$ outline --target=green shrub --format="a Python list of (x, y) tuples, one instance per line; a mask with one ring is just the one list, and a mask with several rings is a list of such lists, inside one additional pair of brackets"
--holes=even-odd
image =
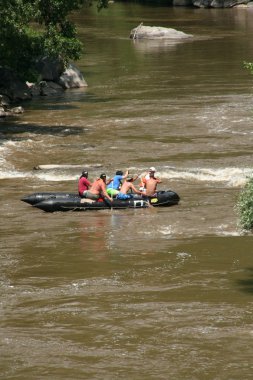
[(252, 75), (253, 73), (253, 63), (244, 61), (243, 63), (243, 67), (247, 69), (251, 72)]
[(241, 227), (247, 230), (252, 230), (253, 228), (253, 177), (251, 177), (247, 182), (245, 186), (240, 193), (238, 201), (237, 206), (239, 213), (240, 219), (240, 223)]

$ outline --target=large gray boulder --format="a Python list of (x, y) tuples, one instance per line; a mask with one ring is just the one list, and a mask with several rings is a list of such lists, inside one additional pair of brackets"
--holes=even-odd
[(25, 111), (24, 110), (23, 107), (19, 106), (11, 108), (10, 105), (10, 99), (7, 97), (3, 95), (0, 95), (0, 118), (21, 114)]
[(185, 7), (192, 6), (193, 2), (193, 0), (173, 0), (173, 5), (176, 6), (180, 6)]
[(39, 75), (41, 81), (48, 81), (57, 82), (61, 74), (63, 73), (64, 69), (64, 65), (63, 61), (58, 58), (55, 58), (43, 57), (36, 61), (36, 70), (38, 71)]
[(37, 68), (40, 80), (39, 82), (34, 84), (32, 83), (29, 84), (33, 96), (47, 96), (54, 95), (67, 89), (76, 88), (86, 87), (87, 85), (82, 74), (78, 68), (72, 64), (69, 64), (67, 68), (64, 68), (63, 62), (59, 59), (55, 59), (44, 57), (37, 62)]
[(61, 86), (61, 87), (65, 89), (86, 87), (87, 85), (82, 74), (78, 68), (72, 64), (69, 64), (67, 68), (65, 68), (63, 63), (60, 59), (44, 57), (37, 61), (36, 67), (41, 82), (45, 81), (46, 82), (54, 82)]
[(12, 70), (6, 68), (0, 67), (0, 94), (6, 96), (10, 101), (11, 102), (16, 102), (31, 99), (31, 93), (29, 87), (25, 84), (27, 83), (22, 82)]
[(69, 65), (61, 75), (58, 81), (58, 82), (63, 88), (67, 89), (72, 88), (76, 88), (87, 87), (87, 84), (82, 74), (78, 68), (72, 64), (69, 64)]
[(246, 4), (250, 1), (246, 0), (193, 0), (193, 5), (200, 8), (229, 8), (237, 6), (241, 4)]
[(130, 31), (130, 38), (135, 39), (174, 39), (178, 40), (179, 39), (184, 39), (188, 38), (193, 37), (192, 35), (170, 28), (151, 26), (145, 26), (141, 23), (140, 25)]

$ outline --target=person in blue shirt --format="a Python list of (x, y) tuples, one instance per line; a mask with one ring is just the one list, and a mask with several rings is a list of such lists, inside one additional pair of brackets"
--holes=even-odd
[(107, 193), (112, 197), (117, 195), (118, 194), (122, 184), (122, 180), (126, 178), (128, 177), (129, 171), (128, 168), (123, 176), (123, 171), (120, 170), (116, 171), (116, 175), (114, 176), (112, 181), (107, 185)]

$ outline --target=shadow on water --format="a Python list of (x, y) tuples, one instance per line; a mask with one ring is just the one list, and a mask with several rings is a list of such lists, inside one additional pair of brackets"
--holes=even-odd
[(144, 6), (161, 7), (166, 7), (166, 8), (171, 6), (172, 8), (173, 4), (173, 1), (171, 0), (131, 0), (130, 3), (138, 3)]
[[(13, 139), (13, 135), (28, 133), (42, 135), (48, 135), (63, 136), (76, 135), (84, 133), (89, 129), (81, 127), (76, 127), (65, 125), (55, 126), (41, 125), (31, 124), (13, 123), (9, 120), (8, 122), (0, 123), (0, 139), (2, 140)], [(13, 140), (19, 140), (16, 136)]]
[(47, 110), (54, 111), (54, 110), (58, 111), (75, 110), (79, 109), (79, 106), (73, 102), (80, 103), (105, 103), (115, 99), (116, 98), (100, 98), (95, 95), (91, 94), (87, 95), (88, 94), (79, 94), (67, 93), (69, 94), (64, 93), (64, 94), (53, 97), (42, 97), (37, 100), (31, 101), (27, 107), (24, 107), (28, 109), (39, 110)]
[[(78, 88), (64, 91), (53, 95), (47, 96), (38, 96), (31, 100), (26, 100), (17, 105), (21, 105), (27, 110), (36, 110), (59, 111), (68, 111), (80, 109), (78, 103), (104, 103), (112, 101), (118, 99), (114, 97), (106, 97), (102, 98), (91, 92), (87, 92), (86, 88)], [(7, 119), (12, 122), (13, 123), (19, 122), (19, 116), (14, 116)], [(5, 119), (0, 119), (0, 127), (1, 123), (5, 124)]]
[(253, 294), (253, 268), (246, 268), (247, 272), (249, 272), (249, 275), (247, 279), (245, 279), (237, 280), (237, 285), (239, 285), (241, 291)]

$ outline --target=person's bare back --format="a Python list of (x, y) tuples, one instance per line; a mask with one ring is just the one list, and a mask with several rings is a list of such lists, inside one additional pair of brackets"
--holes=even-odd
[(90, 189), (90, 192), (94, 194), (99, 195), (99, 194), (104, 192), (105, 188), (105, 185), (102, 179), (99, 179), (95, 181), (92, 185)]
[(94, 196), (97, 197), (101, 196), (102, 198), (106, 198), (111, 201), (112, 201), (112, 198), (107, 194), (106, 189), (106, 176), (103, 172), (100, 176), (101, 177), (94, 182), (89, 190), (88, 192), (87, 190), (87, 198), (92, 197), (91, 199), (93, 199)]
[(144, 193), (148, 196), (152, 196), (155, 195), (156, 191), (157, 184), (162, 182), (160, 181), (161, 180), (153, 177), (149, 177), (151, 178), (146, 181), (146, 193)]
[(122, 194), (126, 194), (129, 193), (127, 192), (131, 190), (135, 193), (140, 194), (142, 193), (136, 189), (132, 182), (126, 181), (125, 181), (122, 186), (120, 190), (120, 191)]

